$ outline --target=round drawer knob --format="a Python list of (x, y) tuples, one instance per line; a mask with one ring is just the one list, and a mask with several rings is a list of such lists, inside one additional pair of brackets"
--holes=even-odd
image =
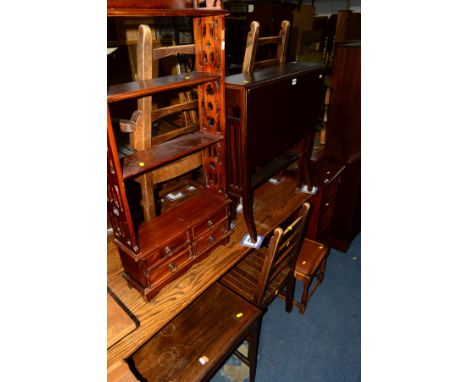
[(173, 250), (168, 246), (166, 246), (164, 250), (167, 256), (169, 257), (173, 255)]
[(208, 227), (209, 227), (213, 226), (213, 222), (210, 218), (207, 222)]
[(168, 267), (171, 272), (175, 272), (177, 270), (177, 266), (173, 265), (175, 264), (170, 263), (169, 262)]
[(211, 235), (211, 237), (210, 235), (208, 239), (212, 244), (215, 240), (216, 242), (216, 239), (214, 235)]

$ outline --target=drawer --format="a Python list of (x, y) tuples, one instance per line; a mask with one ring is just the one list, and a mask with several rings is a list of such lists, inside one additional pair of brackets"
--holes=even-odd
[(331, 161), (324, 159), (320, 159), (316, 164), (314, 179), (314, 184), (322, 190), (322, 200), (324, 203), (332, 201), (335, 199), (340, 181), (340, 177), (341, 177), (345, 168), (342, 164)]
[(195, 246), (195, 255), (198, 256), (202, 254), (203, 252), (217, 244), (220, 240), (224, 239), (229, 231), (227, 227), (227, 222), (226, 222), (219, 225), (211, 230), (205, 235), (197, 240), (196, 239)]
[(165, 243), (154, 253), (146, 257), (146, 261), (148, 268), (152, 268), (158, 264), (166, 260), (177, 256), (188, 248), (190, 241), (188, 232), (185, 232), (173, 239)]
[(183, 251), (172, 257), (153, 267), (147, 267), (147, 276), (151, 285), (154, 285), (155, 283), (159, 283), (170, 276), (176, 273), (184, 271), (190, 265), (192, 261), (191, 252), (189, 248), (188, 248)]
[(333, 201), (335, 199), (340, 181), (339, 177), (332, 180), (328, 179), (330, 178), (325, 177), (322, 181), (321, 185), (323, 188), (322, 204), (329, 203)]
[(319, 221), (318, 223), (317, 236), (320, 236), (323, 232), (330, 224), (333, 216), (334, 204), (333, 202), (329, 202), (322, 205)]
[(224, 208), (205, 219), (203, 222), (196, 225), (195, 226), (193, 230), (195, 239), (199, 237), (205, 233), (206, 232), (210, 230), (215, 226), (219, 224), (224, 220), (227, 219), (227, 210), (228, 209)]

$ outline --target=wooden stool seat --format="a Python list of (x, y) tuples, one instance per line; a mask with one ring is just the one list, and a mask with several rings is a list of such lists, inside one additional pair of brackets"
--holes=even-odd
[[(301, 314), (303, 314), (306, 308), (307, 304), (315, 290), (323, 281), (326, 267), (326, 262), (330, 249), (329, 247), (325, 245), (306, 238), (305, 238), (297, 260), (294, 275), (296, 279), (303, 282), (304, 286), (300, 304), (294, 300), (294, 305), (298, 307)], [(315, 275), (317, 279), (316, 282), (309, 292), (309, 287)]]
[(233, 292), (216, 282), (196, 300), (186, 308), (146, 343), (130, 358), (129, 363), (138, 379), (150, 382), (155, 381), (165, 381), (192, 382), (209, 380), (231, 355), (243, 342), (247, 338), (249, 342), (248, 356), (243, 361), (248, 363), (250, 367), (250, 380), (254, 381), (258, 346), (259, 329), (262, 315), (262, 311)]

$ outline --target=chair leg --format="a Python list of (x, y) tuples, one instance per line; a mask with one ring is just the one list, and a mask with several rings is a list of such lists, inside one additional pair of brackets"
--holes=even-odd
[(299, 308), (300, 314), (304, 314), (307, 304), (309, 298), (308, 296), (308, 292), (311, 280), (307, 278), (303, 280), (303, 291), (301, 299), (301, 304), (300, 302)]
[(320, 270), (318, 276), (317, 275), (318, 281), (321, 284), (324, 279), (325, 275), (327, 259), (327, 257), (325, 257), (320, 266)]
[(247, 337), (249, 345), (248, 348), (249, 372), (249, 381), (254, 382), (256, 375), (256, 371), (258, 352), (259, 339), (261, 330), (262, 318), (261, 316), (257, 321), (248, 337)]
[(295, 287), (296, 281), (294, 276), (290, 275), (286, 284), (286, 312), (290, 313), (292, 311), (295, 291)]

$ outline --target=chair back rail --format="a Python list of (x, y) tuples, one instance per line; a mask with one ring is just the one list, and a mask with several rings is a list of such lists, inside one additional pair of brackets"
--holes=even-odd
[(287, 310), (291, 311), (294, 294), (294, 269), (298, 254), (303, 241), (310, 216), (311, 206), (307, 201), (291, 219), (292, 223), (285, 224), (285, 228), (276, 227), (269, 241), (268, 247), (253, 251), (221, 278), (219, 282), (242, 296), (263, 310), (285, 286), (287, 290)]
[(310, 213), (310, 203), (304, 203), (300, 210), (297, 218), (290, 224), (284, 230), (280, 227), (275, 228), (273, 235), (270, 240), (267, 253), (259, 279), (255, 300), (256, 305), (262, 306), (264, 302), (265, 293), (269, 284), (277, 277), (281, 274), (285, 267), (289, 266), (288, 277), (293, 277), (293, 272), (299, 251), (305, 235), (305, 231)]
[[(286, 61), (286, 55), (290, 26), (290, 22), (287, 20), (283, 20), (281, 24), (281, 30), (277, 36), (269, 36), (259, 37), (260, 29), (260, 24), (256, 21), (252, 21), (250, 31), (248, 32), (243, 64), (242, 72), (246, 73), (250, 73), (259, 68), (266, 67), (283, 63)], [(256, 62), (257, 47), (269, 44), (276, 44), (277, 48), (276, 57), (262, 60)]]

